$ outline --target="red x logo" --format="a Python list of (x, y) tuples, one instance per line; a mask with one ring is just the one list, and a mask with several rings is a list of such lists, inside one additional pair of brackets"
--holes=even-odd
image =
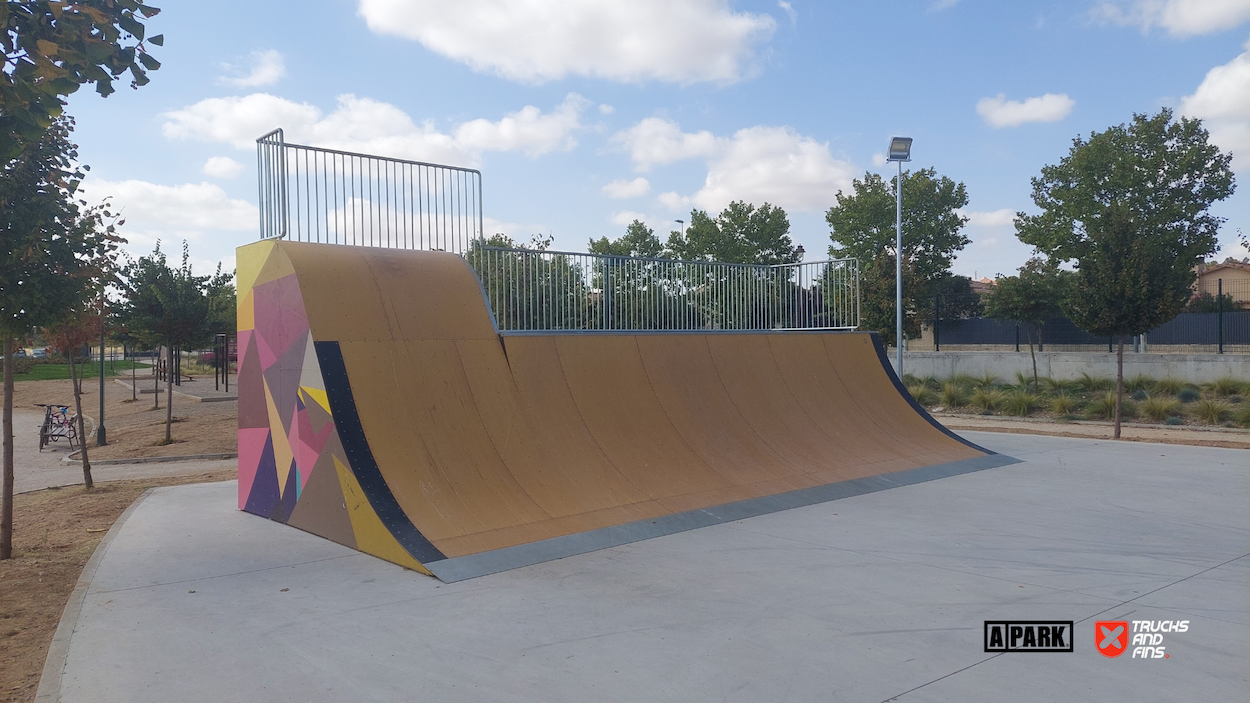
[(1096, 621), (1095, 626), (1095, 641), (1098, 651), (1103, 655), (1111, 658), (1118, 657), (1126, 651), (1129, 637), (1129, 623), (1125, 621)]

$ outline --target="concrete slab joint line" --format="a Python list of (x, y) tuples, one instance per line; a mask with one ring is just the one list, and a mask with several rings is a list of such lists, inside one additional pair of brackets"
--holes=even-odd
[(857, 332), (687, 332), (608, 334), (569, 332), (500, 336), (475, 273), (462, 257), (448, 253), (266, 240), (238, 249), (239, 343), (239, 508), (448, 581), (452, 581), (752, 515), (854, 495), (1012, 461), (967, 441), (935, 421), (912, 399), (885, 358), (879, 335)]
[(135, 500), (116, 520), (96, 548), (85, 566), (65, 606), (50, 646), (35, 698), (36, 703), (61, 703), (61, 680), (64, 672), (71, 638), (76, 627), (88, 592), (97, 570), (104, 559), (110, 545), (120, 532), (128, 519), (156, 489), (148, 489)]

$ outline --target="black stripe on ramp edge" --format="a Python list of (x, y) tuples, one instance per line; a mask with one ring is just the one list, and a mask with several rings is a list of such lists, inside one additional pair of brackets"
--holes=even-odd
[(341, 350), (337, 341), (315, 341), (314, 346), (320, 365), (334, 422), (351, 468), (371, 506), (392, 535), (413, 558), (424, 565), (446, 559), (445, 555), (428, 541), (417, 529), (395, 499), (381, 472), (371, 451), (360, 420)]
[(913, 409), (933, 426), (948, 436), (971, 448), (993, 455), (998, 453), (973, 443), (957, 434), (943, 425), (930, 415), (911, 395), (892, 366), (880, 335), (877, 331), (869, 332), (881, 363), (885, 371), (900, 395), (910, 404)]

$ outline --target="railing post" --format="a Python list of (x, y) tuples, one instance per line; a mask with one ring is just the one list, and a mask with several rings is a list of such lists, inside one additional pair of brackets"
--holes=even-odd
[(935, 305), (934, 309), (935, 313), (933, 328), (934, 348), (935, 352), (940, 351), (939, 329), (940, 325), (940, 293), (935, 293)]
[(1019, 333), (1020, 327), (1019, 323), (1016, 323), (1015, 328), (1015, 351), (1018, 352), (1020, 351), (1020, 346)]
[(1224, 344), (1223, 323), (1224, 311), (1222, 287), (1222, 278), (1217, 279), (1217, 318), (1218, 340), (1218, 354), (1224, 354)]

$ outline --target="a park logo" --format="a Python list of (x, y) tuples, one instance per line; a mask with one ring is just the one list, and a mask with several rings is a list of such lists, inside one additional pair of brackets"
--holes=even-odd
[(1129, 623), (1125, 621), (1096, 621), (1095, 626), (1095, 643), (1100, 654), (1112, 658), (1119, 657), (1127, 650), (1129, 635)]
[(1071, 635), (1074, 625), (1073, 621), (984, 621), (984, 651), (988, 653), (1011, 652), (1073, 652), (1073, 644)]

